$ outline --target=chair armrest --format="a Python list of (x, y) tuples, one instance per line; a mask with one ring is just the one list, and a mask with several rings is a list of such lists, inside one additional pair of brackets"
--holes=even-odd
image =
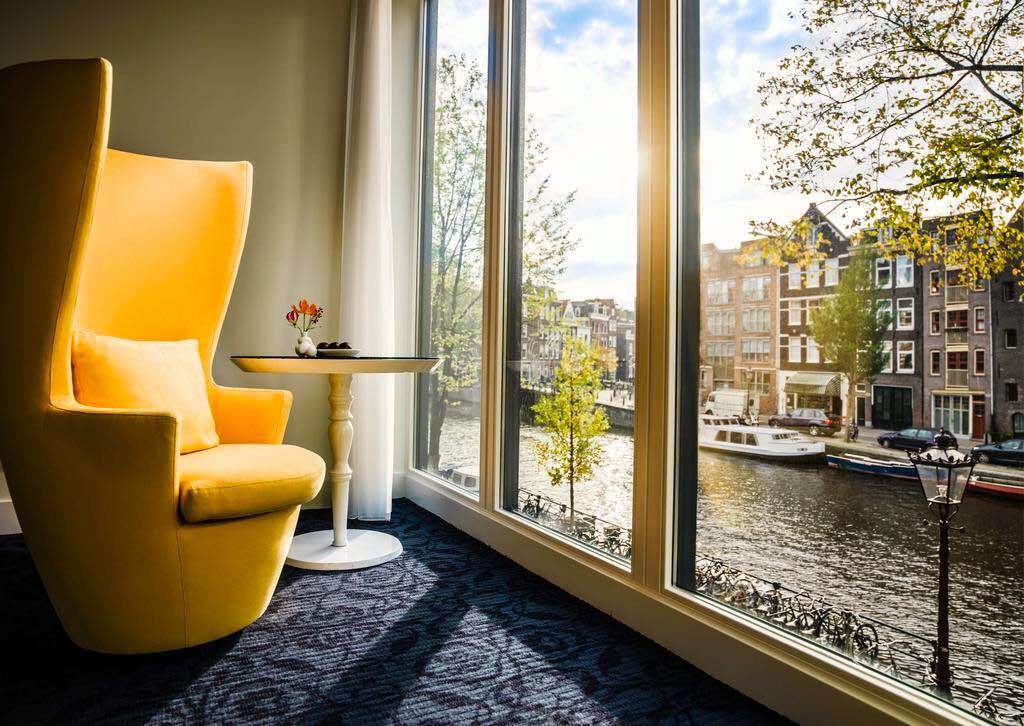
[(178, 520), (178, 491), (177, 468), (180, 440), (180, 420), (176, 414), (168, 411), (102, 408), (81, 405), (71, 399), (57, 402), (46, 411), (38, 447), (37, 473), (32, 484), (20, 486), (15, 502), (20, 519), (23, 511), (20, 503), (31, 504), (24, 510), (27, 516), (40, 517), (45, 525), (94, 531), (95, 538), (104, 539), (124, 527), (132, 532), (128, 542), (145, 536), (146, 529), (160, 524), (174, 526)]
[(215, 384), (210, 388), (210, 402), (221, 443), (249, 443), (278, 444), (282, 443), (292, 403), (291, 391), (266, 389), (222, 387)]

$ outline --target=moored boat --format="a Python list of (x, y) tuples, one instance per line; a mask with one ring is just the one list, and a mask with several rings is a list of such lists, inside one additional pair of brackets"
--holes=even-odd
[[(857, 454), (848, 453), (840, 455), (827, 454), (826, 461), (830, 467), (842, 470), (865, 474), (913, 481), (917, 482), (916, 468), (909, 462), (880, 459)], [(1024, 499), (1024, 482), (999, 480), (987, 475), (983, 479), (974, 474), (968, 484), (969, 490), (1000, 496)]]
[(738, 418), (704, 415), (700, 417), (701, 426), (698, 441), (700, 448), (731, 454), (773, 460), (784, 460), (790, 462), (804, 462), (820, 460), (825, 452), (825, 443), (812, 441), (791, 430), (744, 424)]

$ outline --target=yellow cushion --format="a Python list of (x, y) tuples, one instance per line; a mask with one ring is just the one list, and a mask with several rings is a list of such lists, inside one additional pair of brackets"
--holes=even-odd
[(215, 447), (219, 441), (208, 398), (206, 384), (196, 340), (172, 341), (139, 341), (100, 335), (84, 331), (75, 331), (72, 353), (74, 389), (77, 401), (91, 406), (117, 408), (150, 409), (176, 412), (181, 420), (181, 452), (186, 453)]
[(325, 462), (317, 454), (292, 445), (241, 444), (226, 444), (211, 449), (179, 456), (180, 509), (183, 516), (189, 523), (241, 517), (269, 512), (304, 503), (312, 499), (318, 492), (325, 476)]

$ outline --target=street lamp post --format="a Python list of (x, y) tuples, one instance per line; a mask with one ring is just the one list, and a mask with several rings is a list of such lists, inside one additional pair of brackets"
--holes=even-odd
[(956, 515), (962, 501), (976, 461), (973, 453), (965, 454), (956, 450), (956, 441), (952, 435), (943, 430), (937, 435), (933, 446), (922, 452), (909, 452), (909, 457), (914, 466), (930, 511), (937, 518), (939, 531), (939, 571), (937, 641), (932, 677), (936, 687), (945, 694), (950, 696), (953, 682), (949, 658), (949, 523)]

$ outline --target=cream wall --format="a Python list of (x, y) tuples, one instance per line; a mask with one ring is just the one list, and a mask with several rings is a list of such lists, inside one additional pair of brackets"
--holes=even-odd
[[(350, 0), (178, 0), (160, 3), (141, 0), (36, 0), (0, 4), (0, 66), (43, 58), (104, 56), (112, 62), (114, 74), (111, 146), (152, 155), (221, 160), (249, 159), (254, 165), (253, 203), (247, 242), (214, 364), (214, 375), (221, 384), (290, 388), (296, 395), (285, 440), (328, 454), (326, 435), (326, 383), (318, 378), (242, 374), (226, 358), (233, 353), (289, 353), (296, 337), (282, 318), (288, 303), (303, 295), (328, 306), (324, 333), (330, 335), (338, 317), (331, 304), (339, 298), (340, 207), (349, 43)], [(0, 481), (0, 500), (5, 499), (6, 485)], [(0, 527), (5, 521), (0, 503)]]

